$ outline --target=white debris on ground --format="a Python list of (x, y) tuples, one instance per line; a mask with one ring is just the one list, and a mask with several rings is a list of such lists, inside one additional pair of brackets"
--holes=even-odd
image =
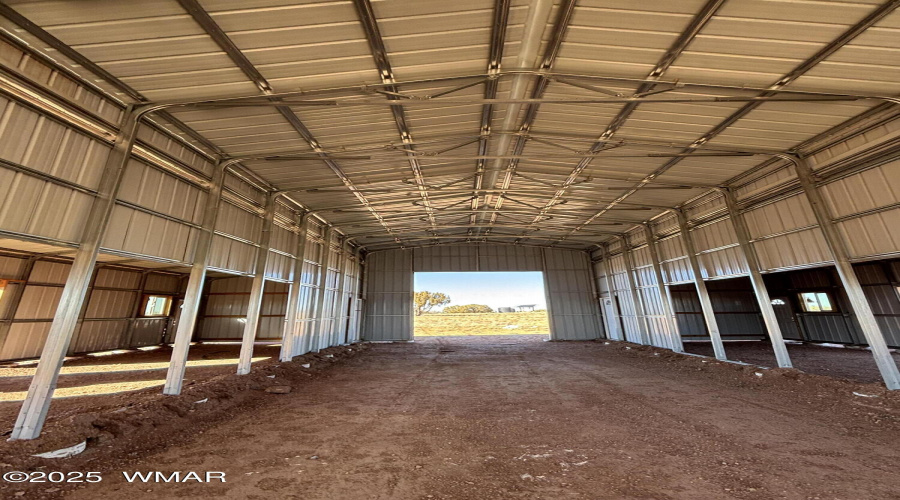
[(86, 448), (87, 441), (82, 441), (82, 442), (72, 446), (48, 452), (33, 455), (31, 456), (42, 458), (67, 458), (82, 453)]

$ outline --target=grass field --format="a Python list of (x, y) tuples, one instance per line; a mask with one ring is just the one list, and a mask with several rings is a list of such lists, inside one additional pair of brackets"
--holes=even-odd
[(454, 336), (477, 335), (494, 335), (549, 334), (548, 316), (546, 311), (537, 311), (533, 312), (511, 313), (438, 314), (426, 314), (415, 318), (415, 336)]

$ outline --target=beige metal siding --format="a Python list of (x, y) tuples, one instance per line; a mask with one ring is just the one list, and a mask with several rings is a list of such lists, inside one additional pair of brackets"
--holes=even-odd
[(362, 333), (363, 339), (373, 341), (396, 341), (413, 340), (412, 308), (413, 288), (413, 254), (411, 250), (392, 250), (381, 252), (374, 252), (367, 257), (368, 284), (365, 320), (365, 326)]
[(594, 296), (591, 284), (590, 263), (588, 254), (583, 252), (555, 249), (543, 249), (545, 283), (552, 340), (589, 340), (601, 338), (602, 330), (599, 321), (599, 305)]

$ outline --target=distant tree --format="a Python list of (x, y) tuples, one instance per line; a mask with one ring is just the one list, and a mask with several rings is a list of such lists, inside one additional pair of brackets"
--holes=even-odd
[(443, 293), (424, 291), (416, 292), (414, 296), (415, 312), (416, 316), (421, 316), (423, 313), (431, 311), (435, 307), (444, 306), (450, 302), (450, 297)]
[(469, 304), (467, 305), (457, 305), (451, 306), (444, 308), (443, 313), (493, 313), (494, 311), (492, 308), (486, 305), (474, 304)]

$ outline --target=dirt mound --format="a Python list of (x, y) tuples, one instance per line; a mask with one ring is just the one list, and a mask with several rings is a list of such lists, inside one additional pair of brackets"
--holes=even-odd
[[(180, 396), (163, 396), (158, 387), (118, 396), (122, 403), (118, 408), (108, 407), (94, 411), (88, 405), (83, 412), (48, 421), (40, 438), (33, 440), (0, 443), (0, 461), (5, 469), (23, 471), (45, 470), (50, 471), (102, 471), (119, 468), (130, 459), (194, 438), (215, 423), (233, 418), (239, 412), (252, 411), (272, 398), (291, 397), (267, 393), (265, 389), (275, 386), (289, 386), (301, 394), (303, 384), (310, 379), (327, 375), (329, 368), (367, 349), (365, 344), (331, 348), (297, 357), (289, 364), (271, 360), (256, 363), (249, 375), (219, 375), (203, 381), (188, 382)], [(13, 492), (25, 491), (26, 498), (53, 498), (61, 493), (60, 484), (31, 484), (32, 490), (22, 484), (0, 484), (0, 497), (13, 498)], [(88, 446), (82, 454), (66, 459), (42, 459), (31, 455), (68, 447), (86, 441)]]

